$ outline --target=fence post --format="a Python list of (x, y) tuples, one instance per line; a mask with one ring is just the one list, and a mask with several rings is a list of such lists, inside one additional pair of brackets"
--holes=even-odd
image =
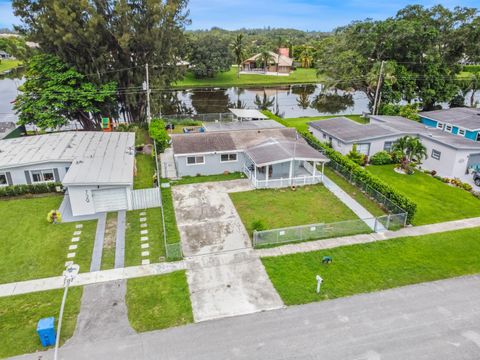
[(387, 218), (387, 222), (386, 229), (387, 231), (389, 229), (390, 221), (391, 214), (388, 214)]
[(253, 245), (254, 249), (256, 247), (257, 239), (257, 232), (255, 229), (253, 232)]
[(375, 216), (374, 229), (375, 234), (377, 231), (378, 218), (376, 217)]

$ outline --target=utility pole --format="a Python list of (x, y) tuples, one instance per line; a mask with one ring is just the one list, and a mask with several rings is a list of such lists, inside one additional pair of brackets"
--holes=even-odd
[(147, 114), (147, 123), (150, 124), (151, 120), (150, 98), (150, 94), (149, 77), (149, 66), (147, 62), (145, 66), (146, 74), (146, 86), (147, 104), (147, 110), (146, 108)]
[(376, 89), (374, 102), (373, 111), (373, 115), (376, 115), (378, 111), (377, 106), (378, 106), (380, 90), (382, 80), (383, 76), (383, 72), (384, 66), (385, 61), (382, 60), (380, 69), (379, 76)]

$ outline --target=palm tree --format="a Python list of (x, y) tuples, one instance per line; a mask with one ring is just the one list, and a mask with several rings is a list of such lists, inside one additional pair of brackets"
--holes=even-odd
[(269, 110), (269, 108), (273, 106), (274, 102), (274, 99), (270, 99), (266, 94), (264, 91), (263, 98), (259, 98), (261, 97), (258, 95), (255, 96), (254, 104), (257, 106), (258, 110)]
[(307, 47), (304, 47), (304, 48), (300, 54), (299, 56), (299, 60), (303, 68), (310, 68), (313, 62), (313, 56), (311, 48)]
[(237, 78), (239, 78), (240, 72), (240, 67), (243, 62), (245, 59), (245, 46), (243, 34), (238, 34), (233, 42), (232, 41), (231, 47), (233, 51), (235, 59), (237, 66)]
[(427, 158), (427, 151), (425, 146), (423, 145), (418, 137), (405, 136), (400, 138), (393, 144), (392, 149), (395, 153), (401, 154), (400, 165), (408, 174), (412, 171), (410, 166), (412, 162), (421, 163), (422, 160)]
[(279, 73), (279, 65), (281, 53), (280, 55), (280, 49), (282, 48), (283, 42), (283, 40), (280, 36), (277, 41), (277, 62), (276, 67), (277, 77)]
[(271, 52), (267, 50), (263, 50), (258, 57), (258, 60), (263, 64), (265, 73), (267, 70), (268, 65), (272, 59), (273, 61), (274, 59)]

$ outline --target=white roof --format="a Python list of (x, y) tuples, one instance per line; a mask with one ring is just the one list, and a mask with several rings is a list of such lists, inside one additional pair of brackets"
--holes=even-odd
[(260, 119), (268, 119), (268, 117), (259, 111), (258, 110), (250, 109), (243, 109), (229, 108), (229, 111), (233, 113), (237, 118)]
[(281, 128), (285, 128), (283, 125), (274, 120), (263, 120), (261, 121), (243, 121), (221, 122), (207, 122), (203, 123), (203, 126), (207, 132), (230, 131), (256, 130)]
[(63, 185), (133, 185), (135, 133), (114, 132), (110, 133), (100, 132), (79, 132), (65, 132), (23, 137), (11, 139), (0, 140), (0, 169), (9, 169), (22, 166), (50, 163), (71, 163), (68, 171), (63, 180)]

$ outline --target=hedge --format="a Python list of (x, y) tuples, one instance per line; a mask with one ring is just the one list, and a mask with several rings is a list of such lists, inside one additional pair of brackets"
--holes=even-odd
[[(411, 223), (415, 215), (417, 205), (407, 197), (401, 194), (378, 178), (370, 173), (362, 167), (349, 159), (345, 156), (331, 148), (317, 139), (307, 131), (299, 131), (299, 132), (311, 146), (322, 152), (332, 160), (338, 163), (350, 171), (355, 178), (379, 192), (387, 198), (393, 203), (407, 212), (407, 222)], [(286, 126), (288, 126), (281, 118), (265, 110), (263, 113), (273, 119)]]
[(43, 183), (27, 185), (15, 185), (0, 187), (0, 197), (12, 197), (29, 194), (38, 194), (56, 192), (56, 187), (58, 186), (62, 187), (62, 183), (47, 182), (49, 183)]

